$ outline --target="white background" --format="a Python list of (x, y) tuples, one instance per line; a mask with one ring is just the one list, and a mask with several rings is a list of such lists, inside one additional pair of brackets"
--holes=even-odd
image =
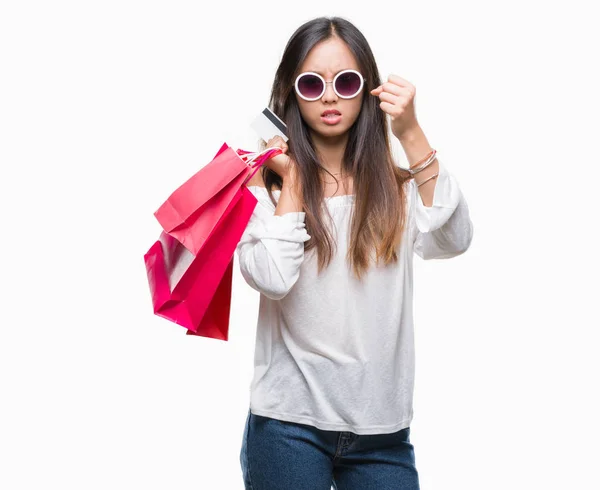
[(411, 436), (423, 490), (600, 489), (598, 472), (598, 291), (598, 120), (597, 29), (589, 2), (363, 2), (336, 1), (322, 2), (165, 2), (119, 1), (3, 2), (0, 11), (0, 188), (2, 272), (0, 362), (0, 487), (7, 489), (243, 489), (239, 453), (248, 406), (259, 295), (244, 282), (236, 260), (229, 342), (185, 335), (185, 329), (153, 315), (143, 257), (161, 230), (152, 214), (171, 192), (212, 158), (223, 142), (253, 151), (256, 139), (248, 124), (266, 105), (274, 74), (287, 39), (302, 22), (321, 15), (340, 15), (355, 23), (369, 40), (384, 79), (392, 72), (415, 84), (417, 117), (431, 144), (458, 181), (470, 207), (475, 233), (469, 252), (452, 260), (415, 261), (416, 390)]

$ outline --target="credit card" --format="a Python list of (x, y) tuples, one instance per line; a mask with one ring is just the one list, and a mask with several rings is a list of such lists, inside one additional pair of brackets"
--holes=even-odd
[(252, 121), (251, 126), (261, 139), (262, 138), (266, 143), (272, 138), (276, 136), (281, 136), (284, 141), (288, 142), (287, 127), (284, 122), (267, 107)]

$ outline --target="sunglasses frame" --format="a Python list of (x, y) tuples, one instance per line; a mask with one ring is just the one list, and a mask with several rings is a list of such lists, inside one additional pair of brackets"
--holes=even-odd
[[(366, 81), (362, 74), (356, 70), (352, 69), (346, 69), (337, 73), (332, 81), (328, 82), (324, 79), (324, 77), (314, 72), (304, 72), (298, 75), (294, 84), (296, 93), (303, 99), (307, 101), (315, 101), (323, 97), (328, 83), (332, 83), (332, 87), (337, 96), (343, 99), (351, 99), (360, 94)], [(349, 72), (354, 73), (358, 75), (360, 79), (360, 86), (356, 93), (350, 96), (343, 96), (337, 91), (335, 83), (339, 76)], [(302, 95), (298, 87), (301, 76), (302, 77), (306, 75), (313, 75), (319, 78), (323, 83), (323, 89), (319, 96), (312, 98), (308, 98)]]

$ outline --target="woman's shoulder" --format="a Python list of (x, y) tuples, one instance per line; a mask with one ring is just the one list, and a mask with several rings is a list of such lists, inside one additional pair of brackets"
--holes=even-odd
[[(277, 205), (272, 201), (261, 174), (262, 173), (259, 169), (246, 184), (247, 189), (252, 193), (257, 200), (259, 205), (256, 208), (255, 212), (259, 213), (266, 210), (271, 213), (275, 211)], [(278, 200), (278, 191), (273, 189), (273, 200), (274, 198), (276, 203)]]

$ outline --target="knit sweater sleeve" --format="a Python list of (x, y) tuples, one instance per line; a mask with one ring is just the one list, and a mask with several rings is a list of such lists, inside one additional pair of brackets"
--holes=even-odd
[(414, 252), (424, 259), (441, 259), (454, 257), (463, 253), (469, 248), (473, 235), (473, 225), (471, 220), (467, 203), (455, 177), (450, 173), (444, 163), (438, 160), (439, 166), (439, 175), (436, 179), (432, 207), (425, 206), (419, 193), (415, 180), (410, 180), (412, 205), (414, 216)]
[(271, 201), (265, 188), (257, 186), (248, 186), (249, 190), (254, 194), (258, 201), (254, 211), (236, 249), (239, 261), (241, 273), (248, 285), (270, 298), (277, 300), (285, 297), (299, 278), (300, 267), (304, 259), (304, 243), (311, 238), (307, 233), (305, 227), (305, 212), (291, 212), (280, 216), (274, 214), (276, 208)]

